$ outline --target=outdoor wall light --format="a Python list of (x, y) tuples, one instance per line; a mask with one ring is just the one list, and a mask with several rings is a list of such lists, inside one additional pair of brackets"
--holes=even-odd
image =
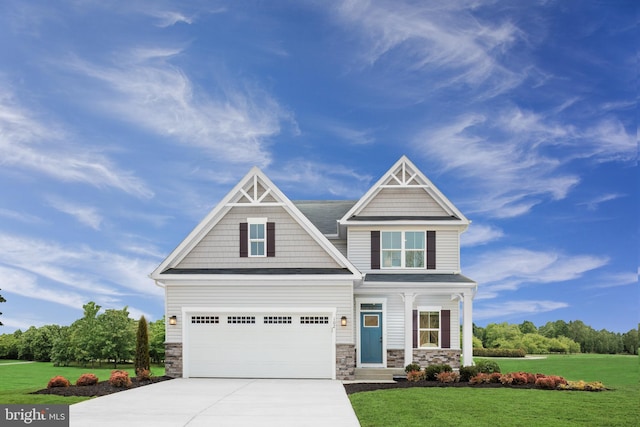
[(172, 325), (176, 325), (177, 323), (177, 316), (174, 315), (169, 318), (169, 324)]
[(342, 316), (341, 319), (341, 326), (347, 326), (347, 318), (346, 316)]

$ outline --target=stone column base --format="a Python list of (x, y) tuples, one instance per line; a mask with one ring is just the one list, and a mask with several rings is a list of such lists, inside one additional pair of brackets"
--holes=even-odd
[(347, 344), (336, 344), (336, 380), (351, 380), (355, 379), (356, 356), (355, 353), (355, 345)]
[(430, 365), (441, 364), (447, 364), (456, 369), (460, 369), (460, 350), (444, 349), (437, 349), (433, 350), (427, 349), (413, 349), (413, 362), (418, 364), (423, 368)]
[(181, 378), (183, 373), (183, 366), (182, 343), (165, 343), (165, 375), (174, 378)]

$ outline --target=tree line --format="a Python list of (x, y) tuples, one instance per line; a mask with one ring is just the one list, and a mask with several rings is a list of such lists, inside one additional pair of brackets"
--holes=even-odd
[[(133, 360), (136, 349), (136, 335), (139, 322), (130, 318), (127, 306), (120, 310), (108, 309), (99, 314), (101, 307), (93, 301), (83, 305), (84, 315), (69, 326), (47, 325), (37, 328), (33, 326), (25, 331), (17, 330), (13, 333), (0, 335), (0, 358), (52, 362), (57, 366), (67, 366), (71, 363), (77, 363), (85, 366), (99, 364), (106, 362), (115, 364), (122, 362)], [(148, 323), (149, 356), (154, 363), (161, 363), (164, 359), (165, 326), (164, 319)]]
[(498, 323), (492, 323), (483, 328), (474, 324), (473, 328), (474, 338), (474, 347), (487, 348), (523, 349), (530, 354), (553, 353), (580, 353), (623, 354), (638, 355), (639, 342), (639, 329), (632, 329), (625, 333), (617, 333), (608, 331), (604, 329), (596, 330), (579, 320), (567, 322), (560, 320), (547, 322), (544, 326), (537, 327), (530, 321), (525, 321), (520, 324)]

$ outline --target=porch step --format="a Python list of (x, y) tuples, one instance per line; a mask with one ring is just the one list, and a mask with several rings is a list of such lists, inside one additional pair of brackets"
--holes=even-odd
[(355, 381), (393, 381), (393, 376), (402, 376), (406, 375), (403, 368), (355, 368)]

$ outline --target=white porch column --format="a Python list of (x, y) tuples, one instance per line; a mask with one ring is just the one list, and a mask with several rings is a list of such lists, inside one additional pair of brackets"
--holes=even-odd
[(463, 366), (469, 366), (473, 365), (473, 331), (472, 308), (473, 294), (470, 290), (463, 293), (463, 343), (462, 348)]
[(404, 303), (404, 315), (405, 319), (404, 330), (404, 367), (413, 362), (413, 303), (415, 298), (415, 294), (404, 293), (403, 295)]

